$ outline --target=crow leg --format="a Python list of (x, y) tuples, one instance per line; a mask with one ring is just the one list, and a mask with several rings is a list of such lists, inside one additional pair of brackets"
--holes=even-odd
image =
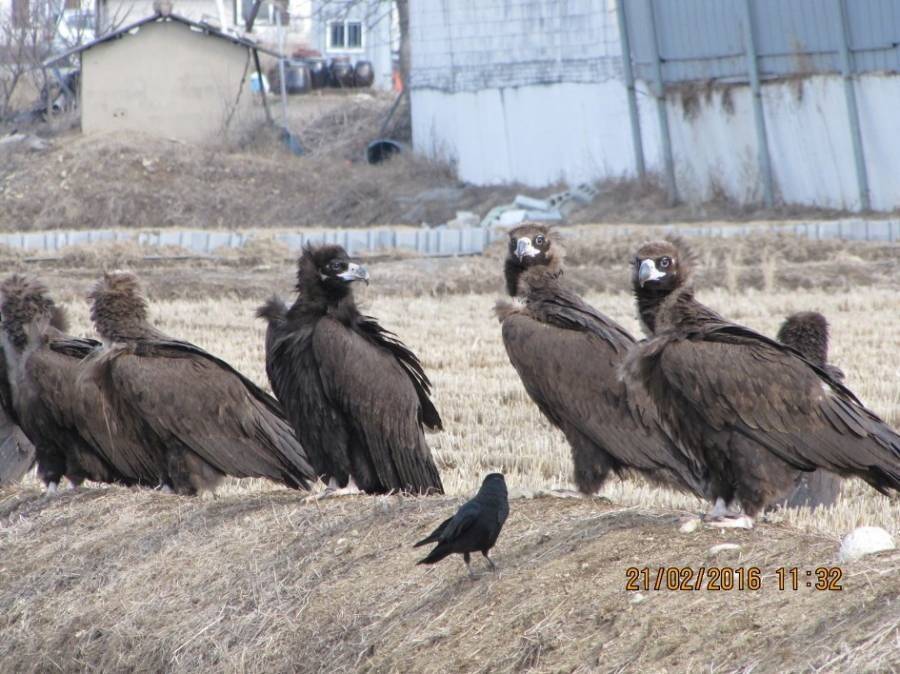
[(492, 571), (497, 571), (497, 567), (494, 562), (490, 558), (488, 554), (488, 551), (482, 551), (482, 554), (488, 563)]
[(463, 554), (464, 563), (466, 564), (467, 571), (470, 578), (474, 579), (475, 575), (471, 567), (470, 561), (471, 563), (470, 553), (467, 552)]

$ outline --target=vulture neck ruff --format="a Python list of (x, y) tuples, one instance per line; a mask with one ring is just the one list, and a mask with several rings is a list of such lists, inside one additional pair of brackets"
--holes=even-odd
[(50, 324), (55, 307), (53, 302), (46, 294), (46, 288), (40, 283), (30, 281), (22, 277), (16, 276), (7, 281), (2, 288), (3, 299), (0, 311), (2, 318), (3, 341), (13, 347), (14, 351), (21, 353), (31, 344), (33, 346), (39, 341)]
[(361, 317), (351, 287), (337, 288), (328, 288), (314, 282), (304, 286), (298, 286), (298, 296), (288, 313), (288, 318), (301, 318), (305, 316), (322, 316), (329, 315), (349, 327), (354, 326)]
[(94, 293), (91, 317), (98, 334), (106, 341), (111, 342), (132, 341), (165, 338), (162, 334), (147, 321), (147, 302), (142, 296), (128, 292), (110, 291), (98, 291)]
[(564, 272), (554, 258), (549, 263), (528, 267), (524, 266), (514, 259), (508, 258), (505, 263), (505, 278), (509, 295), (515, 297), (526, 297), (536, 290), (540, 290), (557, 287)]
[(657, 318), (663, 304), (673, 292), (657, 287), (652, 287), (646, 286), (642, 288), (636, 281), (634, 287), (634, 294), (636, 301), (638, 310), (639, 318), (646, 334), (651, 335), (656, 332)]

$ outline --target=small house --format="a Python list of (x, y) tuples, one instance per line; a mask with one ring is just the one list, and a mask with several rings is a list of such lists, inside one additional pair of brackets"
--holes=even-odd
[(53, 58), (50, 62), (81, 56), (80, 104), (82, 132), (86, 134), (122, 130), (131, 130), (193, 143), (218, 143), (265, 118), (259, 94), (254, 95), (250, 85), (251, 76), (257, 72), (258, 51), (278, 56), (248, 39), (178, 15), (158, 12)]

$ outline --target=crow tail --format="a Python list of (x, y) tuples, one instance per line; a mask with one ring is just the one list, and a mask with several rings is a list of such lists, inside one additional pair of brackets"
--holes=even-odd
[(428, 556), (416, 563), (419, 564), (433, 564), (442, 560), (450, 554), (451, 554), (451, 550), (443, 545), (439, 545), (430, 552)]

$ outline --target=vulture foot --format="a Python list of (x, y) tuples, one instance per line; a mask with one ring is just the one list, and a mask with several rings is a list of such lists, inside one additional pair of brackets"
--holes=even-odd
[(743, 514), (728, 514), (716, 517), (709, 517), (705, 518), (705, 525), (716, 528), (736, 528), (753, 529), (753, 519), (747, 515)]
[(314, 502), (322, 499), (334, 497), (359, 495), (364, 493), (357, 486), (351, 477), (346, 487), (341, 488), (337, 486), (337, 482), (333, 479), (329, 480), (328, 486), (321, 492), (309, 496), (304, 499), (304, 502)]
[(47, 485), (45, 495), (47, 499), (55, 497), (58, 493), (58, 482), (49, 482)]

